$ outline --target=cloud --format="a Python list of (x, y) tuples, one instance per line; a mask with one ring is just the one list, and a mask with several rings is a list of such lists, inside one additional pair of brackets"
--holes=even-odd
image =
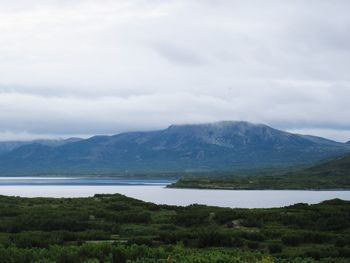
[(318, 129), (316, 128), (312, 128), (314, 129), (289, 129), (288, 131), (293, 133), (302, 134), (311, 134), (322, 137), (327, 138), (335, 138), (339, 141), (341, 142), (345, 142), (349, 141), (349, 139), (350, 129), (339, 130), (333, 129), (322, 128)]
[(61, 139), (74, 138), (87, 138), (91, 136), (92, 135), (80, 134), (63, 134), (65, 135), (59, 134), (54, 134), (30, 133), (25, 131), (19, 132), (15, 132), (9, 131), (3, 130), (5, 131), (0, 131), (0, 135), (1, 141), (23, 141), (42, 140), (40, 139), (49, 140)]
[[(243, 120), (266, 123), (278, 128), (305, 131), (328, 135), (334, 139), (345, 140), (350, 129), (348, 99), (350, 95), (350, 77), (348, 70), (350, 63), (349, 37), (350, 21), (348, 14), (350, 3), (346, 1), (294, 1), (280, 3), (276, 1), (199, 1), (195, 0), (165, 1), (149, 0), (113, 1), (82, 0), (64, 1), (0, 1), (0, 131), (14, 133), (19, 138), (25, 134), (52, 136), (66, 136), (74, 134), (111, 134), (124, 131), (163, 128), (173, 123), (193, 123), (222, 120)], [(0, 134), (0, 139), (7, 136)]]
[(181, 65), (199, 65), (203, 63), (205, 63), (205, 58), (202, 57), (193, 50), (189, 50), (183, 47), (174, 46), (168, 44), (162, 43), (157, 45), (156, 45), (155, 49), (157, 53), (171, 62), (180, 64)]

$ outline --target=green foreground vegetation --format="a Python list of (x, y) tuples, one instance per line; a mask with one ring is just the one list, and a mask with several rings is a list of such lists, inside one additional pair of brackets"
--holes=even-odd
[(235, 209), (193, 205), (186, 207), (155, 205), (116, 194), (114, 195), (98, 195), (88, 198), (24, 198), (0, 196), (0, 263), (15, 262), (63, 262), (116, 262), (120, 263), (171, 262), (222, 263), (258, 262), (262, 263), (275, 262), (350, 262), (350, 202), (336, 199), (315, 205), (299, 204), (283, 208), (265, 209)]

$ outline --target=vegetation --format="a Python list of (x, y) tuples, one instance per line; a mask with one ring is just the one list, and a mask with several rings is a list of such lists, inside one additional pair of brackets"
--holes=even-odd
[(227, 172), (215, 173), (196, 173), (184, 176), (175, 183), (168, 187), (189, 188), (202, 188), (225, 189), (313, 189), (317, 190), (322, 189), (350, 189), (350, 155), (347, 156), (339, 158), (306, 168), (299, 168), (295, 167), (287, 168), (283, 168), (248, 170)]
[(298, 204), (284, 208), (264, 209), (234, 209), (194, 205), (184, 207), (157, 205), (117, 195), (98, 195), (88, 198), (25, 198), (0, 196), (0, 248), (1, 262), (116, 262), (120, 263), (127, 262), (143, 263), (148, 262), (198, 262), (202, 263), (223, 262), (312, 262), (316, 261), (329, 262), (350, 262), (350, 202), (339, 200), (331, 200), (316, 205)]
[(256, 175), (250, 176), (231, 175), (225, 176), (208, 175), (204, 176), (186, 176), (181, 178), (176, 182), (168, 186), (171, 188), (192, 188), (215, 189), (228, 189), (237, 190), (241, 189), (252, 190), (271, 190), (300, 189), (304, 190), (341, 189), (350, 189), (350, 174), (346, 176), (337, 175), (333, 176), (313, 175), (306, 174), (292, 175), (288, 174), (276, 176), (271, 175), (265, 176)]

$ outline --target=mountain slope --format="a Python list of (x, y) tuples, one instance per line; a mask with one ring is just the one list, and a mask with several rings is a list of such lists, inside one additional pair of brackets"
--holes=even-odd
[(13, 150), (29, 143), (31, 142), (15, 141), (3, 141), (5, 142), (0, 142), (0, 155), (4, 153), (7, 153)]
[(350, 155), (341, 157), (302, 169), (290, 168), (286, 170), (282, 169), (255, 169), (239, 171), (214, 172), (190, 173), (187, 174), (176, 182), (168, 186), (175, 188), (194, 188), (217, 189), (264, 189), (262, 190), (271, 189), (275, 190), (290, 189), (301, 189), (305, 190), (310, 189), (350, 189)]
[(67, 143), (75, 142), (81, 140), (80, 138), (68, 138), (68, 139), (44, 140), (45, 139), (40, 140), (28, 141), (0, 141), (0, 155), (11, 151), (22, 146), (31, 144), (36, 143), (43, 145), (52, 146), (57, 147), (55, 146), (60, 146)]
[(7, 173), (28, 171), (33, 172), (47, 172), (56, 171), (77, 172), (81, 171), (90, 172), (112, 171), (116, 172), (133, 171), (172, 171), (195, 170), (220, 170), (247, 167), (257, 167), (306, 163), (350, 152), (350, 146), (325, 139), (317, 137), (293, 134), (275, 129), (265, 125), (242, 122), (220, 122), (211, 124), (189, 125), (173, 125), (164, 130), (145, 132), (134, 132), (124, 133), (112, 136), (96, 136), (91, 138), (54, 147), (40, 144), (25, 145), (0, 156), (0, 172)]
[(304, 174), (323, 176), (327, 175), (328, 176), (350, 176), (350, 155), (346, 155), (323, 163), (304, 170), (303, 171)]

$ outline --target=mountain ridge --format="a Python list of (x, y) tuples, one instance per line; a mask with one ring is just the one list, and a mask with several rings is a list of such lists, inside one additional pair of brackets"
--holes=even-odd
[(76, 172), (83, 171), (87, 172), (92, 171), (99, 172), (110, 171), (115, 172), (142, 171), (175, 171), (198, 170), (219, 170), (249, 167), (260, 167), (296, 164), (312, 162), (327, 158), (341, 155), (350, 152), (350, 146), (319, 137), (295, 134), (275, 129), (263, 124), (256, 124), (240, 121), (236, 122), (230, 121), (224, 121), (215, 123), (174, 125), (162, 130), (138, 132), (127, 132), (110, 136), (94, 136), (90, 138), (68, 143), (55, 147), (39, 144), (31, 144), (20, 147), (0, 156), (0, 173), (11, 173), (27, 171), (32, 173), (37, 172), (71, 171)]
[(18, 141), (14, 140), (10, 141), (0, 141), (0, 155), (11, 151), (22, 146), (36, 143), (44, 145), (53, 146), (59, 146), (68, 143), (75, 142), (81, 140), (81, 138), (71, 137), (72, 138), (62, 139), (42, 139), (23, 141)]

